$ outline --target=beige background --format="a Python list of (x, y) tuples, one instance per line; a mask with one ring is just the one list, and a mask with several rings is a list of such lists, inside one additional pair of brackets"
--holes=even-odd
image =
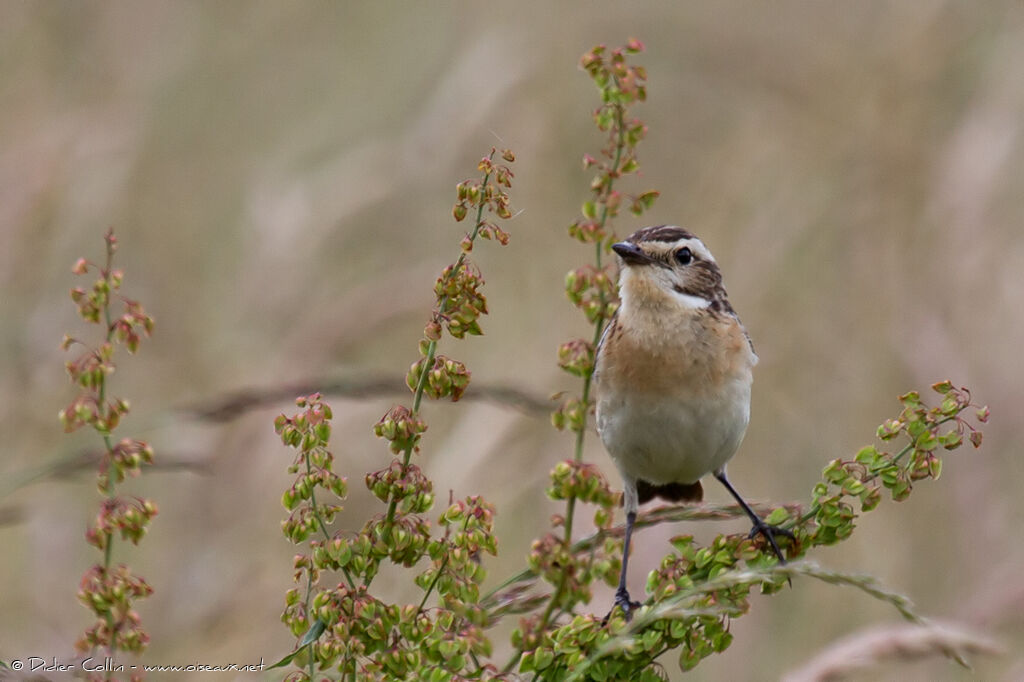
[[(62, 435), (54, 415), (72, 397), (57, 346), (64, 331), (83, 332), (66, 295), (76, 257), (99, 258), (107, 225), (120, 234), (127, 289), (157, 317), (157, 333), (136, 358), (123, 358), (111, 385), (135, 406), (120, 433), (151, 440), (163, 467), (124, 489), (154, 497), (161, 511), (142, 546), (117, 551), (157, 588), (139, 609), (153, 639), (146, 663), (249, 663), (286, 652), (291, 640), (279, 620), (293, 552), (278, 530), (289, 455), (272, 434), (272, 417), (293, 407), (285, 400), (224, 424), (203, 423), (179, 411), (243, 388), (405, 373), (430, 304), (433, 278), (455, 256), (462, 229), (448, 217), (455, 187), (492, 144), (517, 152), (511, 246), (483, 243), (474, 254), (488, 281), (485, 337), (443, 347), (468, 363), (478, 385), (509, 385), (543, 397), (579, 384), (554, 366), (559, 342), (589, 332), (562, 292), (563, 275), (591, 255), (565, 235), (590, 182), (578, 162), (602, 143), (590, 120), (597, 93), (576, 62), (594, 43), (644, 39), (651, 99), (636, 111), (651, 127), (640, 151), (643, 177), (632, 189), (658, 188), (663, 196), (643, 222), (625, 216), (616, 226), (621, 235), (650, 223), (678, 222), (704, 237), (724, 269), (730, 295), (760, 351), (750, 431), (729, 472), (752, 500), (806, 500), (825, 462), (866, 445), (901, 393), (949, 376), (993, 408), (983, 450), (950, 456), (940, 482), (922, 484), (906, 504), (883, 504), (842, 547), (814, 551), (812, 558), (832, 568), (870, 573), (911, 596), (922, 612), (992, 632), (1010, 653), (1024, 645), (1020, 447), (1024, 158), (1024, 13), (1019, 2), (836, 3), (360, 3), (3, 3), (0, 8), (0, 426), (3, 437), (0, 596), (0, 658), (64, 655), (89, 619), (74, 597), (80, 575), (97, 556), (81, 535), (99, 500), (90, 473), (46, 468), (96, 444), (93, 434)], [(548, 470), (570, 452), (570, 440), (540, 418), (468, 399), (457, 407), (430, 404), (422, 459), (441, 498), (478, 492), (497, 504), (501, 556), (489, 564), (492, 582), (520, 569), (532, 539), (559, 508), (542, 494)], [(776, 679), (834, 640), (866, 626), (896, 622), (894, 612), (851, 591), (802, 581), (733, 624), (736, 643), (687, 679)], [(361, 484), (363, 474), (388, 462), (370, 427), (396, 398), (331, 398), (336, 413), (335, 452), (353, 491), (340, 523), (354, 527), (379, 510)], [(941, 660), (900, 669), (908, 679), (1019, 679), (1024, 667), (1013, 652), (966, 673)], [(675, 534), (742, 530), (739, 523), (657, 529), (640, 535), (631, 583), (637, 592)], [(374, 586), (396, 599), (418, 599), (418, 589), (386, 572)], [(596, 437), (586, 455), (613, 474)], [(611, 592), (599, 591), (592, 607), (607, 610)], [(507, 627), (493, 636), (503, 662)], [(709, 484), (711, 501), (726, 502), (725, 492)], [(674, 655), (664, 665), (678, 678)]]

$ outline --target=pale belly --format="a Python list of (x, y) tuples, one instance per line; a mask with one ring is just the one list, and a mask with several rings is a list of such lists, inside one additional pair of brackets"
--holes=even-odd
[(600, 397), (597, 406), (597, 428), (606, 448), (623, 474), (655, 484), (680, 483), (693, 483), (708, 474), (722, 469), (738, 448), (744, 436), (749, 419), (750, 384), (749, 375), (725, 383), (716, 395), (694, 398), (657, 396), (642, 392), (622, 391)]

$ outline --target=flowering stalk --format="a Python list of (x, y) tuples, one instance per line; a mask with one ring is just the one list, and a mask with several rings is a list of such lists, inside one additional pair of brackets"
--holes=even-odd
[[(822, 482), (816, 485), (813, 492), (814, 500), (808, 511), (800, 515), (777, 511), (774, 520), (809, 536), (805, 541), (814, 544), (832, 544), (851, 535), (856, 515), (847, 498), (859, 499), (862, 512), (870, 511), (879, 504), (882, 489), (889, 489), (893, 501), (902, 501), (908, 497), (916, 481), (929, 478), (937, 480), (941, 474), (942, 460), (937, 456), (938, 449), (955, 450), (963, 444), (965, 433), (974, 448), (980, 447), (983, 433), (960, 415), (975, 406), (974, 416), (979, 423), (986, 423), (989, 417), (988, 407), (973, 405), (970, 391), (965, 387), (957, 388), (947, 380), (934, 383), (931, 388), (943, 397), (939, 406), (929, 407), (915, 390), (898, 397), (904, 409), (897, 417), (888, 420), (878, 428), (877, 435), (884, 443), (903, 435), (910, 441), (895, 454), (881, 452), (874, 446), (866, 446), (859, 451), (853, 460), (834, 459), (824, 470)], [(943, 427), (950, 422), (951, 426), (943, 432)]]
[(596, 578), (613, 579), (617, 560), (612, 558), (619, 543), (613, 540), (604, 548), (606, 555), (578, 557), (571, 548), (577, 500), (599, 505), (594, 522), (601, 528), (610, 527), (615, 499), (602, 475), (594, 466), (583, 462), (584, 441), (593, 401), (591, 397), (595, 350), (605, 327), (618, 307), (612, 268), (603, 261), (616, 237), (610, 226), (626, 199), (631, 211), (637, 216), (652, 205), (659, 192), (649, 190), (638, 195), (623, 195), (616, 187), (619, 179), (638, 170), (636, 147), (647, 131), (641, 120), (628, 118), (629, 107), (646, 99), (646, 70), (641, 66), (628, 64), (627, 56), (643, 52), (643, 44), (633, 39), (626, 46), (610, 50), (600, 44), (581, 58), (580, 64), (600, 90), (602, 103), (594, 112), (595, 124), (607, 137), (600, 159), (585, 154), (584, 167), (598, 170), (591, 183), (591, 198), (583, 203), (580, 217), (569, 226), (570, 237), (594, 247), (594, 263), (579, 268), (566, 275), (566, 291), (570, 301), (582, 311), (593, 328), (591, 340), (575, 339), (565, 343), (558, 350), (560, 368), (582, 379), (581, 395), (566, 400), (552, 415), (552, 422), (558, 429), (569, 428), (575, 435), (573, 458), (559, 463), (551, 474), (553, 484), (548, 493), (553, 499), (566, 501), (565, 515), (554, 517), (554, 526), (562, 525), (562, 538), (550, 533), (534, 543), (530, 557), (531, 567), (556, 586), (541, 616), (523, 620), (514, 637), (518, 649), (510, 665), (546, 631), (557, 611), (569, 612), (576, 603), (590, 601), (589, 583)]
[[(420, 413), (423, 397), (460, 399), (471, 377), (464, 364), (437, 352), (444, 331), (454, 338), (483, 334), (478, 319), (487, 312), (482, 275), (467, 257), (479, 237), (506, 244), (510, 236), (489, 217), (511, 218), (509, 199), (503, 188), (511, 187), (513, 153), (492, 151), (477, 164), (483, 178), (459, 183), (453, 215), (460, 222), (475, 208), (475, 223), (462, 242), (460, 256), (439, 275), (434, 287), (437, 302), (419, 345), (420, 358), (410, 367), (406, 381), (413, 394), (411, 407), (395, 405), (374, 425), (375, 434), (386, 440), (394, 457), (385, 468), (366, 474), (365, 485), (387, 508), (369, 520), (359, 532), (327, 530), (339, 507), (318, 504), (313, 490), (324, 486), (340, 497), (344, 494), (343, 480), (329, 473), (330, 455), (326, 449), (331, 411), (316, 395), (299, 401), (305, 412), (292, 418), (280, 416), (275, 424), (285, 444), (302, 449), (291, 470), (300, 475), (283, 500), (293, 515), (285, 523), (285, 533), (297, 543), (319, 530), (325, 539), (311, 543), (311, 553), (296, 556), (296, 582), (305, 581), (305, 597), (297, 587), (288, 592), (284, 619), (299, 640), (297, 649), (274, 666), (279, 667), (294, 661), (300, 668), (289, 675), (290, 680), (310, 680), (318, 669), (336, 668), (344, 679), (441, 679), (491, 679), (496, 671), (479, 660), (490, 654), (490, 644), (483, 632), (489, 616), (481, 606), (479, 586), (486, 575), (479, 556), (497, 553), (493, 529), (493, 507), (477, 495), (451, 502), (438, 519), (444, 533), (434, 538), (429, 521), (422, 517), (434, 504), (433, 483), (412, 460), (427, 426)], [(384, 559), (410, 569), (426, 557), (431, 561), (413, 580), (425, 593), (415, 604), (390, 604), (371, 594), (370, 587)], [(346, 580), (335, 588), (315, 589), (324, 571), (342, 571)], [(427, 604), (433, 596), (439, 604), (432, 609)]]
[[(340, 505), (318, 503), (316, 496), (317, 487), (343, 500), (347, 494), (347, 481), (332, 471), (333, 455), (328, 449), (333, 414), (329, 405), (322, 401), (319, 394), (298, 398), (295, 403), (304, 411), (290, 418), (281, 414), (275, 421), (275, 429), (284, 444), (299, 451), (288, 472), (298, 475), (292, 486), (283, 494), (282, 503), (291, 514), (281, 525), (286, 537), (296, 544), (304, 543), (311, 535), (321, 534), (324, 540), (310, 540), (308, 553), (294, 555), (295, 583), (305, 582), (304, 597), (296, 587), (288, 591), (282, 620), (297, 638), (310, 630), (313, 620), (310, 613), (313, 588), (319, 580), (323, 561), (314, 559), (335, 549), (333, 538), (326, 527), (341, 509)], [(309, 670), (299, 674), (297, 679), (313, 679), (315, 674), (316, 653), (314, 649), (303, 662)], [(350, 586), (355, 586), (346, 567), (340, 567)]]
[[(115, 443), (113, 433), (130, 408), (128, 401), (120, 398), (108, 399), (107, 379), (114, 371), (113, 355), (116, 344), (123, 344), (130, 353), (136, 353), (142, 337), (151, 335), (153, 321), (138, 302), (118, 294), (123, 282), (124, 273), (111, 267), (118, 243), (111, 229), (105, 234), (106, 258), (103, 267), (80, 258), (73, 267), (75, 275), (83, 275), (94, 269), (99, 274), (90, 291), (75, 287), (70, 296), (83, 320), (106, 327), (101, 343), (96, 348), (65, 334), (62, 346), (65, 350), (81, 345), (83, 352), (65, 365), (71, 381), (79, 387), (79, 395), (58, 414), (66, 433), (86, 426), (93, 428), (102, 439), (104, 451), (100, 459), (97, 486), (104, 499), (95, 520), (86, 533), (86, 540), (103, 553), (103, 560), (84, 573), (78, 594), (79, 600), (95, 614), (97, 620), (76, 644), (81, 651), (105, 648), (111, 657), (115, 651), (142, 652), (149, 640), (133, 607), (135, 600), (152, 594), (152, 588), (125, 565), (112, 566), (112, 553), (115, 535), (138, 545), (157, 509), (152, 501), (136, 497), (128, 499), (118, 495), (116, 486), (128, 476), (139, 476), (143, 464), (152, 464), (153, 452), (146, 442), (125, 438)], [(111, 308), (115, 299), (123, 304), (123, 313), (114, 320)]]
[[(510, 236), (494, 222), (485, 218), (486, 210), (503, 219), (511, 217), (509, 197), (500, 187), (511, 187), (512, 172), (507, 165), (493, 162), (497, 150), (493, 150), (479, 162), (478, 169), (483, 175), (480, 181), (467, 180), (457, 185), (457, 200), (453, 208), (453, 215), (457, 222), (466, 219), (470, 208), (476, 209), (473, 227), (461, 242), (461, 252), (456, 261), (443, 270), (434, 287), (437, 304), (424, 331), (424, 338), (419, 345), (420, 359), (413, 363), (406, 377), (406, 382), (413, 393), (412, 409), (396, 406), (375, 426), (375, 433), (389, 441), (391, 450), (402, 458), (398, 474), (401, 478), (409, 472), (411, 456), (418, 448), (420, 437), (427, 427), (418, 416), (424, 395), (437, 399), (448, 397), (454, 402), (461, 397), (470, 380), (470, 373), (463, 363), (436, 353), (443, 329), (456, 339), (483, 334), (477, 318), (487, 313), (486, 298), (478, 291), (484, 282), (478, 269), (466, 260), (477, 238), (493, 239), (505, 246)], [(388, 506), (381, 532), (382, 538), (386, 543), (390, 539), (402, 495), (388, 495)], [(515, 155), (504, 149), (502, 159), (510, 164)]]

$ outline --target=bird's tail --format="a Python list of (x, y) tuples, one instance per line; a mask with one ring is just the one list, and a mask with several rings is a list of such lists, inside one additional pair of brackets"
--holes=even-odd
[(644, 504), (657, 496), (669, 502), (700, 502), (703, 498), (703, 489), (700, 481), (691, 484), (675, 483), (656, 485), (643, 480), (637, 480), (638, 504)]

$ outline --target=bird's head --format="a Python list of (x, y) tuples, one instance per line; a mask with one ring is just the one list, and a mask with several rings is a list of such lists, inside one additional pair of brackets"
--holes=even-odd
[(619, 285), (622, 310), (649, 307), (663, 309), (706, 310), (732, 313), (722, 281), (721, 272), (710, 251), (698, 237), (679, 227), (666, 225), (643, 228), (611, 247), (621, 259), (622, 268)]

